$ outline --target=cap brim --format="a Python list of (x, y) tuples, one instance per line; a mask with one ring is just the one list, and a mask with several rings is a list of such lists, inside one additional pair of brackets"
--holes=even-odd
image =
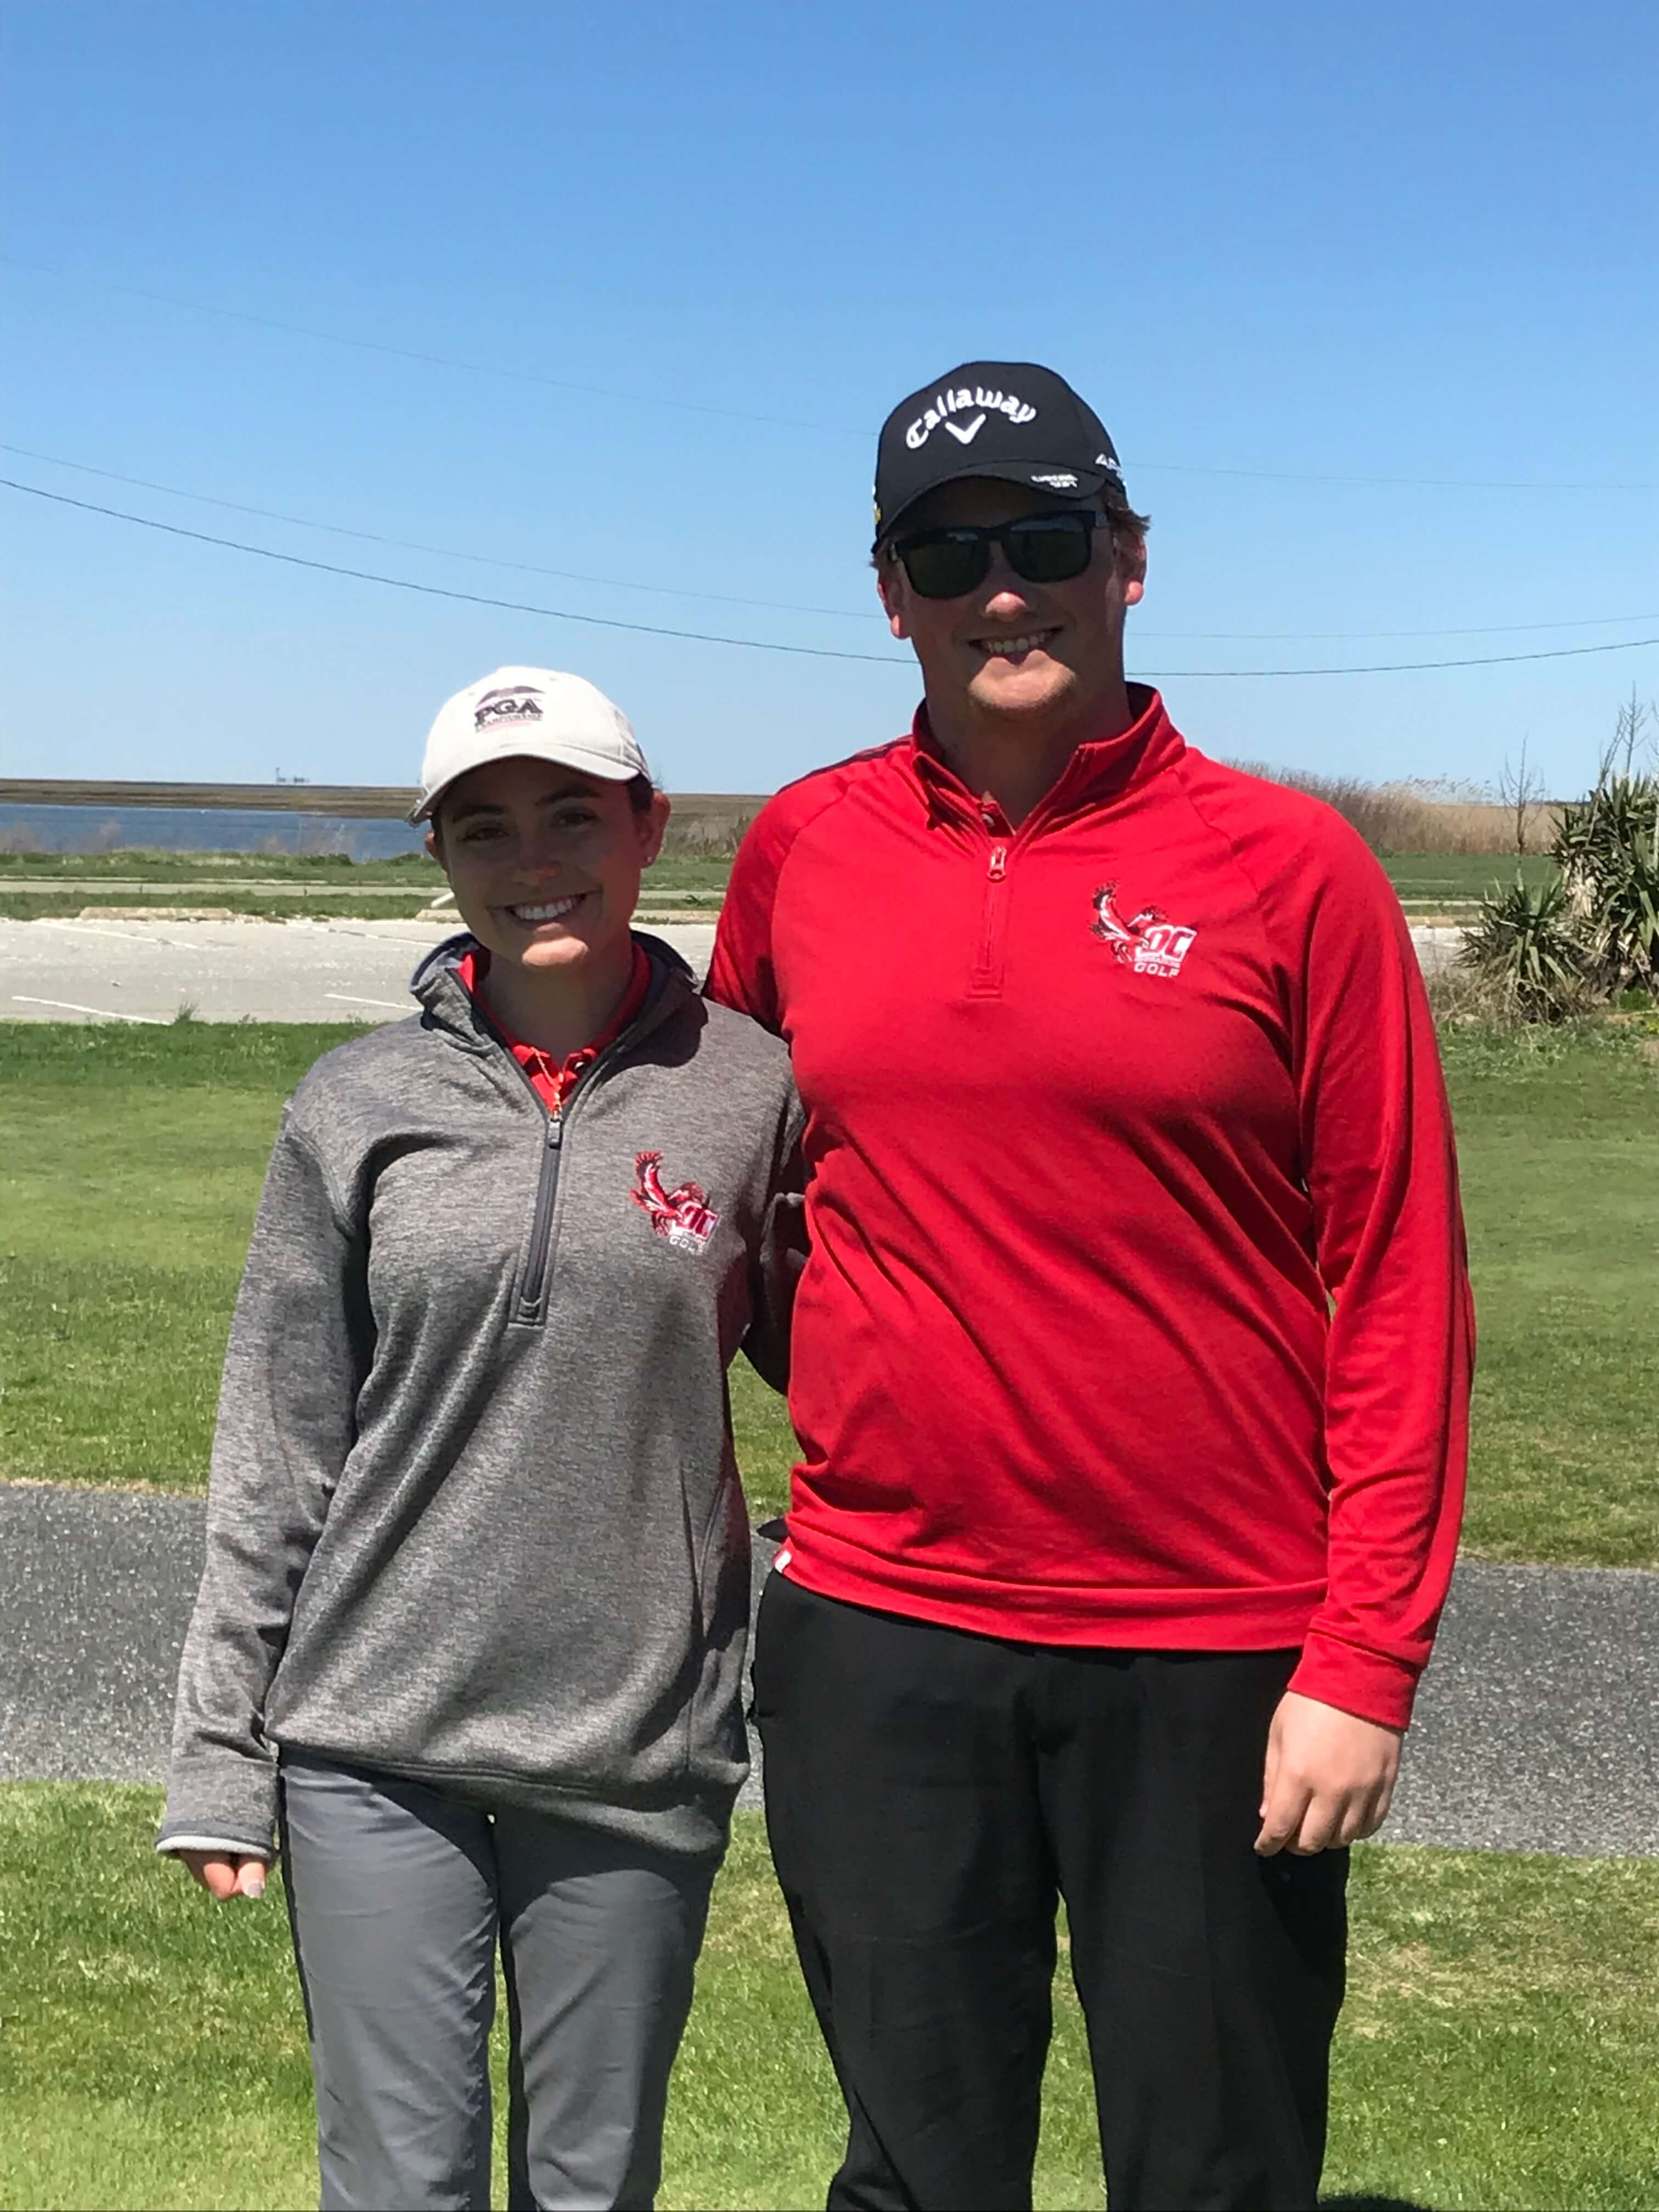
[[(975, 479), (993, 479), (1017, 483), (1070, 503), (1079, 503), (1097, 496), (1109, 479), (1109, 471), (1082, 471), (1058, 463), (970, 461), (938, 477), (908, 500), (884, 526), (873, 544), (878, 548), (892, 536), (905, 516), (918, 504), (944, 483)], [(1055, 478), (1070, 479), (1069, 483), (1044, 480)]]
[(476, 769), (506, 759), (527, 758), (568, 769), (608, 782), (626, 783), (648, 770), (585, 751), (578, 745), (562, 746), (552, 740), (543, 744), (505, 743), (500, 750), (468, 762), (428, 791), (406, 818), (412, 826), (428, 819), (443, 796), (459, 781)]

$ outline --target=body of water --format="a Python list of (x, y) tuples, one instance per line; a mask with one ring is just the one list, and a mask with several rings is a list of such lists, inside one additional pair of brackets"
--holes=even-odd
[(358, 860), (390, 859), (422, 848), (422, 832), (401, 820), (349, 818), (258, 810), (137, 808), (0, 804), (0, 852), (100, 854), (116, 851), (223, 852), (296, 855), (340, 854)]

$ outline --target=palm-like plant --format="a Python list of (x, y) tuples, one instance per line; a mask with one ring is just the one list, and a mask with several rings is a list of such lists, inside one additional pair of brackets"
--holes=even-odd
[(1459, 956), (1463, 963), (1503, 987), (1522, 1017), (1528, 1020), (1557, 1020), (1577, 1010), (1585, 996), (1584, 948), (1571, 929), (1568, 893), (1564, 881), (1559, 878), (1530, 887), (1518, 874), (1514, 883), (1482, 900), (1478, 924), (1466, 933)]
[(1604, 772), (1584, 805), (1564, 809), (1554, 847), (1575, 933), (1584, 945), (1588, 965), (1604, 991), (1613, 995), (1633, 983), (1650, 987), (1659, 980), (1659, 777)]

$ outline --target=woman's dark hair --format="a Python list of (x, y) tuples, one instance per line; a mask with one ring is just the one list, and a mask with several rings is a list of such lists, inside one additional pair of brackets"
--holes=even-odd
[[(629, 779), (625, 787), (631, 811), (637, 815), (648, 812), (657, 793), (658, 787), (649, 773), (641, 773)], [(448, 795), (446, 792), (428, 818), (434, 830), (439, 828), (442, 805)]]

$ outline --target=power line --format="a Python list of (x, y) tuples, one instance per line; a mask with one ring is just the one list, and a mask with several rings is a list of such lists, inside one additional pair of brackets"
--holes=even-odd
[[(0, 451), (94, 477), (234, 512), (372, 544), (520, 572), (663, 596), (704, 599), (714, 603), (829, 617), (868, 623), (882, 620), (877, 612), (699, 591), (575, 572), (375, 533), (190, 490), (0, 441)], [(1640, 614), (1527, 623), (1393, 629), (1369, 632), (1170, 632), (1136, 627), (1137, 640), (1151, 641), (1343, 641), (1529, 634), (1656, 622), (1659, 615)]]
[(193, 491), (0, 441), (0, 450), (97, 477), (248, 515), (399, 550), (409, 550), (459, 561), (662, 596), (702, 599), (717, 603), (866, 621), (880, 618), (868, 612), (659, 586), (557, 568), (374, 533)]
[(1361, 641), (1376, 640), (1519, 635), (1659, 622), (1659, 615), (1640, 614), (1632, 617), (1580, 618), (1554, 622), (1422, 629), (1407, 629), (1367, 632), (1270, 633), (1261, 632), (1168, 632), (1136, 629), (1136, 636), (1144, 639), (1225, 641)]
[[(191, 540), (307, 569), (466, 604), (639, 634), (894, 667), (910, 665), (897, 655), (881, 655), (698, 632), (514, 602), (350, 568), (226, 538), (78, 499), (1, 477), (0, 486), (55, 503)], [(1427, 671), (1549, 660), (1659, 646), (1657, 636), (1579, 647), (1421, 662), (1319, 667), (1146, 671), (1157, 681), (1176, 679), (1316, 677)]]
[[(407, 361), (623, 402), (837, 436), (868, 439), (867, 429), (732, 409), (657, 392), (632, 392), (551, 376), (498, 362), (483, 362), (392, 344), (163, 293), (0, 253), (0, 263), (62, 281), (85, 285), (174, 308)], [(1231, 477), (1248, 480), (1418, 489), (1650, 494), (1659, 489), (1654, 483), (1606, 483), (1440, 477), (1250, 469), (1210, 465), (1164, 463), (1131, 456), (1125, 462), (1128, 470)]]
[(737, 422), (751, 422), (845, 437), (864, 437), (866, 434), (848, 425), (825, 423), (694, 401), (659, 392), (633, 392), (558, 377), (505, 363), (481, 362), (391, 343), (203, 301), (189, 300), (77, 272), (64, 271), (0, 253), (0, 263), (171, 307), (392, 358), (639, 405), (655, 406)]
[(75, 498), (42, 488), (0, 477), (0, 486), (70, 507), (226, 550), (231, 550), (299, 568), (471, 605), (639, 634), (758, 649), (807, 657), (830, 658), (896, 667), (908, 665), (900, 656), (868, 654), (842, 650), (710, 634), (515, 602), (363, 570), (224, 538)]
[(659, 393), (629, 392), (552, 376), (499, 362), (480, 362), (304, 325), (267, 316), (162, 294), (109, 280), (56, 269), (2, 253), (0, 262), (65, 281), (82, 283), (184, 311), (212, 316), (360, 350), (430, 365), (638, 404), (653, 405), (728, 419), (846, 435), (864, 435), (849, 428), (692, 402)]

